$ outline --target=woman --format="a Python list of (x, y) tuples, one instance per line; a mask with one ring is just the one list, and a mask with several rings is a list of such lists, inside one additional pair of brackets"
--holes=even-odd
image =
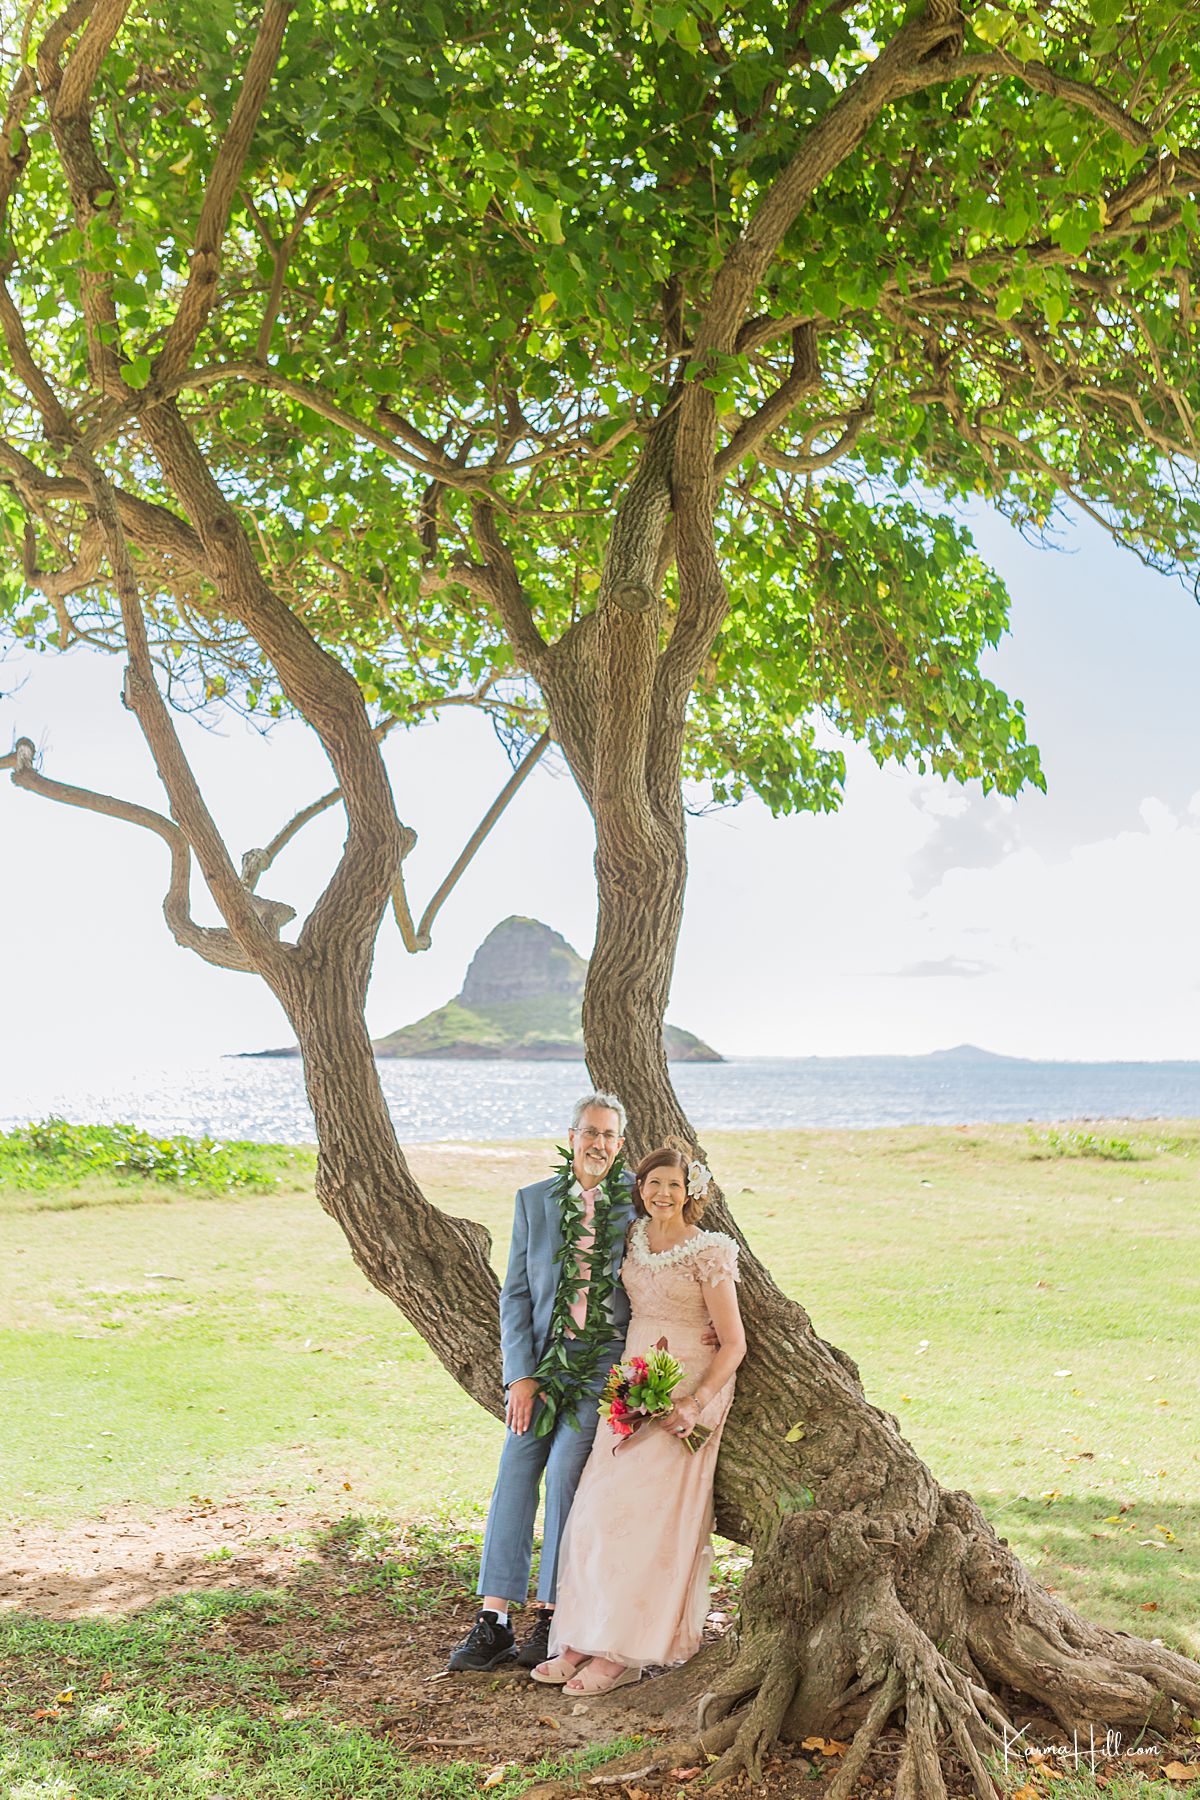
[[(644, 1425), (631, 1439), (617, 1439), (602, 1419), (561, 1539), (558, 1594), (550, 1638), (550, 1658), (531, 1671), (537, 1682), (561, 1684), (569, 1694), (598, 1694), (640, 1678), (643, 1665), (682, 1662), (697, 1652), (707, 1611), (713, 1479), (724, 1421), (733, 1397), (735, 1371), (745, 1355), (745, 1339), (736, 1296), (737, 1245), (723, 1233), (701, 1231), (696, 1222), (708, 1190), (708, 1172), (675, 1147), (648, 1154), (637, 1169), (633, 1197), (636, 1216), (630, 1227), (621, 1277), (632, 1307), (624, 1355), (648, 1355), (663, 1337), (685, 1372), (667, 1418)], [(699, 1422), (712, 1434), (694, 1454), (680, 1440)], [(711, 1322), (719, 1342), (715, 1350), (702, 1341)]]

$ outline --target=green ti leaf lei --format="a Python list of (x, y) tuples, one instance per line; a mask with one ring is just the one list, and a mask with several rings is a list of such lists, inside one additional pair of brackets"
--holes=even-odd
[[(535, 1437), (548, 1435), (561, 1420), (578, 1431), (577, 1409), (581, 1396), (593, 1385), (603, 1363), (611, 1356), (615, 1332), (606, 1305), (617, 1285), (612, 1269), (614, 1249), (625, 1228), (620, 1214), (631, 1204), (627, 1187), (620, 1181), (624, 1159), (618, 1154), (604, 1179), (594, 1214), (594, 1241), (589, 1251), (590, 1276), (585, 1276), (578, 1243), (584, 1220), (582, 1195), (578, 1188), (571, 1151), (558, 1146), (562, 1242), (555, 1258), (561, 1266), (547, 1349), (533, 1376), (539, 1384), (541, 1405), (534, 1428)], [(581, 1331), (571, 1317), (571, 1307), (586, 1279), (588, 1284), (585, 1325)]]

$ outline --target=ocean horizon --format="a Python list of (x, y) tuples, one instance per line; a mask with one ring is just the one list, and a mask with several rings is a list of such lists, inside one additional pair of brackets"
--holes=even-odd
[[(696, 1130), (855, 1129), (904, 1125), (1045, 1124), (1092, 1120), (1200, 1118), (1200, 1061), (1089, 1062), (1011, 1058), (966, 1047), (921, 1055), (733, 1057), (716, 1064), (673, 1063), (672, 1079)], [(125, 1121), (160, 1136), (181, 1134), (284, 1143), (312, 1143), (314, 1131), (298, 1058), (233, 1055), (192, 1067), (147, 1067), (98, 1080), (79, 1073), (5, 1082), (0, 1093), (0, 1129), (54, 1114), (77, 1123)], [(583, 1063), (500, 1060), (379, 1059), (377, 1067), (401, 1143), (562, 1137), (574, 1100), (590, 1085)]]

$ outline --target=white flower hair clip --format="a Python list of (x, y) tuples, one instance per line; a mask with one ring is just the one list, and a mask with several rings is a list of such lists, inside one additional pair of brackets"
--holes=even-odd
[(711, 1172), (702, 1161), (694, 1160), (689, 1163), (687, 1174), (687, 1189), (690, 1198), (698, 1198), (706, 1193), (712, 1180)]

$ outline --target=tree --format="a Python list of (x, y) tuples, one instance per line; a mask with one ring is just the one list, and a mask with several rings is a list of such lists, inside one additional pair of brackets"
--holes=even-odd
[[(394, 1298), (469, 1392), (497, 1411), (493, 1282), (479, 1228), (437, 1214), (413, 1184), (383, 1105), (362, 1014), (373, 943), (413, 836), (398, 818), (377, 743), (382, 722), (438, 700), (483, 697), (533, 739), (544, 715), (596, 819), (599, 926), (584, 1009), (590, 1070), (629, 1096), (635, 1148), (685, 1128), (660, 1045), (687, 868), (682, 774), (783, 807), (836, 801), (841, 768), (817, 730), (822, 713), (878, 751), (1011, 790), (1038, 774), (1018, 710), (978, 673), (977, 656), (1004, 626), (1004, 593), (944, 504), (982, 491), (1035, 534), (1067, 496), (1158, 565), (1186, 563), (1197, 533), (1193, 473), (1196, 51), (1182, 6), (1060, 8), (861, 5), (529, 7), (498, 25), (466, 10), (399, 21), (364, 8), (269, 0), (260, 17), (222, 0), (179, 17), (150, 5), (126, 31), (124, 0), (76, 0), (42, 34), (33, 68), (19, 45), (0, 151), (5, 276), (0, 318), (11, 376), (0, 459), (23, 563), (6, 602), (22, 637), (86, 632), (127, 655), (126, 691), (166, 789), (171, 817), (51, 781), (23, 743), (7, 759), (19, 785), (157, 830), (172, 852), (167, 922), (187, 948), (269, 982), (297, 1031), (319, 1138), (318, 1192), (369, 1278)], [(944, 1492), (861, 1388), (856, 1371), (746, 1254), (744, 1293), (753, 1349), (720, 1471), (721, 1523), (757, 1546), (734, 1658), (717, 1679), (703, 1725), (720, 1773), (758, 1764), (777, 1732), (854, 1731), (838, 1800), (894, 1710), (906, 1716), (898, 1794), (943, 1794), (936, 1744), (945, 1730), (980, 1793), (1011, 1690), (1076, 1723), (1170, 1725), (1181, 1705), (1200, 1711), (1198, 1670), (1165, 1648), (1091, 1627), (1032, 1581), (965, 1494)], [(185, 763), (159, 683), (164, 664), (175, 688), (305, 716), (328, 752), (348, 822), (344, 856), (294, 943), (281, 936), (291, 910), (256, 893), (267, 852), (237, 871)], [(224, 925), (197, 926), (187, 903), (193, 854)]]

